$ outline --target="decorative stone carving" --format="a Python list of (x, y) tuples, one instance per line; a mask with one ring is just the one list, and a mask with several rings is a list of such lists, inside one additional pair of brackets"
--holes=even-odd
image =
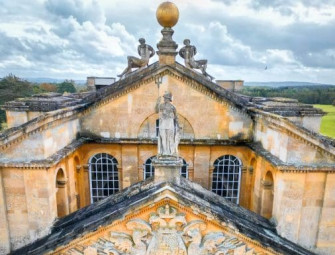
[(247, 245), (235, 237), (228, 236), (221, 232), (216, 232), (208, 233), (203, 236), (203, 231), (206, 231), (207, 224), (201, 220), (194, 220), (187, 223), (185, 213), (178, 213), (177, 209), (167, 204), (157, 209), (157, 213), (152, 213), (149, 217), (148, 222), (140, 219), (133, 219), (127, 222), (125, 227), (133, 233), (130, 235), (125, 233), (115, 232), (111, 232), (109, 237), (101, 238), (96, 242), (88, 247), (76, 247), (65, 254), (85, 254), (94, 254), (97, 250), (99, 254), (118, 255), (215, 255), (251, 255), (255, 254), (254, 249), (248, 249)]
[(180, 128), (178, 120), (177, 113), (175, 106), (171, 103), (172, 101), (172, 94), (169, 92), (165, 92), (164, 97), (164, 103), (161, 103), (161, 97), (158, 98), (155, 109), (158, 114), (159, 112), (159, 126), (158, 149), (158, 159), (166, 157), (171, 157), (178, 158), (178, 146), (180, 138)]
[(149, 61), (149, 60), (155, 53), (155, 52), (151, 45), (145, 44), (145, 40), (144, 38), (140, 38), (139, 40), (140, 44), (138, 47), (138, 54), (139, 54), (141, 58), (138, 58), (133, 56), (129, 56), (127, 57), (128, 63), (128, 65), (123, 72), (119, 75), (116, 75), (121, 78), (125, 75), (130, 73), (132, 70), (132, 68), (140, 68), (148, 65)]
[(207, 66), (207, 60), (195, 60), (194, 57), (197, 53), (196, 47), (194, 45), (190, 45), (190, 40), (185, 38), (184, 43), (185, 46), (180, 49), (179, 54), (185, 61), (185, 66), (189, 68), (196, 69), (200, 69), (203, 75), (208, 78), (212, 80), (215, 78), (213, 77), (206, 72)]

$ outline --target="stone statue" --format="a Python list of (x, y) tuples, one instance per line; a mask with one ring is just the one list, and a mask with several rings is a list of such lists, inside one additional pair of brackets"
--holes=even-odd
[(178, 156), (178, 150), (180, 127), (178, 121), (177, 114), (175, 106), (171, 103), (172, 101), (172, 94), (169, 92), (165, 92), (164, 97), (164, 103), (161, 103), (161, 97), (158, 98), (155, 109), (158, 114), (159, 112), (159, 126), (158, 149), (158, 158), (163, 157), (169, 156), (176, 157)]
[(149, 45), (146, 44), (144, 38), (140, 38), (139, 40), (140, 44), (138, 47), (138, 54), (139, 54), (141, 58), (138, 58), (133, 56), (129, 56), (127, 57), (128, 63), (128, 65), (123, 72), (119, 75), (116, 75), (121, 78), (126, 74), (128, 74), (131, 72), (132, 68), (140, 68), (145, 66), (148, 65), (149, 61), (149, 60), (155, 53), (154, 49)]
[(207, 60), (195, 60), (194, 57), (197, 53), (196, 47), (192, 45), (190, 45), (190, 41), (189, 39), (185, 39), (183, 43), (184, 43), (185, 46), (180, 49), (179, 54), (185, 61), (185, 66), (189, 68), (196, 69), (200, 69), (203, 75), (204, 75), (212, 80), (215, 78), (213, 77), (206, 72), (207, 66)]

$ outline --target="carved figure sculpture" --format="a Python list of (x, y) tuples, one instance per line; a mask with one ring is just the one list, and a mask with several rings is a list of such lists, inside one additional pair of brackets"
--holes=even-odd
[(177, 157), (178, 151), (179, 137), (180, 127), (178, 121), (177, 114), (175, 106), (171, 103), (172, 101), (172, 94), (169, 92), (165, 92), (164, 97), (164, 103), (161, 103), (161, 97), (158, 98), (155, 109), (158, 114), (159, 112), (159, 126), (158, 149), (158, 158), (168, 156)]
[(190, 46), (190, 41), (189, 39), (185, 39), (184, 42), (183, 42), (185, 46), (180, 49), (179, 54), (185, 61), (185, 66), (189, 68), (196, 69), (200, 69), (203, 75), (204, 75), (212, 80), (215, 78), (213, 77), (206, 72), (207, 66), (207, 60), (195, 60), (194, 57), (197, 53), (197, 50), (195, 46), (191, 45)]
[(126, 74), (130, 73), (133, 67), (134, 68), (140, 68), (145, 66), (148, 65), (149, 61), (149, 60), (155, 53), (154, 49), (149, 45), (146, 44), (144, 38), (140, 38), (139, 40), (140, 44), (138, 47), (138, 54), (139, 54), (141, 58), (138, 58), (133, 56), (129, 56), (127, 57), (128, 63), (128, 65), (123, 72), (119, 75), (116, 75), (121, 78)]

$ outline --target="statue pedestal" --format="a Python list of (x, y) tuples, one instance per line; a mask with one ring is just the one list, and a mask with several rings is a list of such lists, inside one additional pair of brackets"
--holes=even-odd
[(154, 158), (152, 162), (152, 166), (153, 165), (155, 169), (154, 180), (157, 181), (171, 181), (177, 178), (180, 178), (180, 173), (183, 163), (182, 159), (180, 158), (167, 156), (167, 157)]
[(157, 53), (159, 57), (159, 63), (162, 64), (170, 64), (170, 65), (175, 63), (175, 59), (177, 54), (176, 50), (179, 46), (173, 41), (172, 36), (174, 32), (173, 29), (169, 28), (163, 28), (161, 32), (163, 36), (162, 40), (157, 44), (157, 48), (160, 50)]

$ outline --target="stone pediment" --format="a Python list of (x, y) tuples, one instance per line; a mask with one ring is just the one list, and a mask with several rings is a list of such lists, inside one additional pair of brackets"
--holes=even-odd
[[(128, 255), (185, 255), (189, 254), (196, 255), (223, 254), (232, 254), (249, 255), (256, 254), (256, 250), (261, 250), (258, 248), (250, 248), (246, 242), (229, 233), (215, 229), (208, 220), (193, 218), (195, 215), (182, 207), (179, 209), (176, 203), (167, 199), (158, 203), (159, 207), (156, 205), (149, 210), (157, 208), (155, 212), (150, 213), (145, 219), (129, 217), (131, 219), (119, 223), (105, 232), (102, 236), (94, 238), (94, 236), (83, 242), (73, 245), (73, 248), (67, 248), (65, 252), (60, 253), (66, 255), (77, 254), (86, 254), (95, 255), (99, 254)], [(257, 254), (265, 254), (264, 252), (258, 251)]]
[(260, 216), (229, 202), (198, 185), (184, 179), (180, 179), (173, 182), (154, 182), (150, 180), (135, 184), (119, 193), (118, 193), (67, 216), (55, 222), (50, 234), (32, 244), (13, 252), (13, 254), (60, 254), (64, 255), (133, 254), (181, 254), (201, 255), (210, 254), (311, 254), (310, 252), (279, 236), (276, 232), (275, 227), (266, 219)]
[(210, 92), (222, 99), (226, 100), (240, 108), (247, 105), (249, 100), (247, 100), (223, 88), (217, 84), (211, 81), (201, 74), (178, 63), (171, 65), (160, 65), (158, 61), (148, 67), (139, 69), (131, 73), (124, 78), (104, 88), (95, 91), (65, 95), (54, 94), (42, 95), (38, 95), (34, 97), (22, 99), (18, 101), (11, 101), (6, 103), (2, 108), (11, 111), (24, 111), (47, 112), (70, 107), (81, 109), (86, 109), (92, 105), (102, 102), (118, 95), (127, 93), (130, 90), (139, 86), (140, 85), (153, 80), (159, 76), (172, 73), (180, 79), (184, 79), (188, 84), (192, 84), (192, 86), (200, 86), (208, 92)]
[(219, 100), (223, 100), (240, 109), (243, 109), (248, 106), (249, 100), (225, 89), (207, 78), (201, 74), (180, 64), (177, 62), (172, 65), (160, 65), (159, 62), (155, 62), (155, 63), (146, 68), (140, 69), (133, 72), (124, 78), (107, 87), (96, 92), (95, 98), (91, 97), (91, 102), (99, 104), (112, 97), (125, 94), (143, 84), (153, 81), (159, 77), (166, 75), (171, 75), (191, 86), (214, 98)]

